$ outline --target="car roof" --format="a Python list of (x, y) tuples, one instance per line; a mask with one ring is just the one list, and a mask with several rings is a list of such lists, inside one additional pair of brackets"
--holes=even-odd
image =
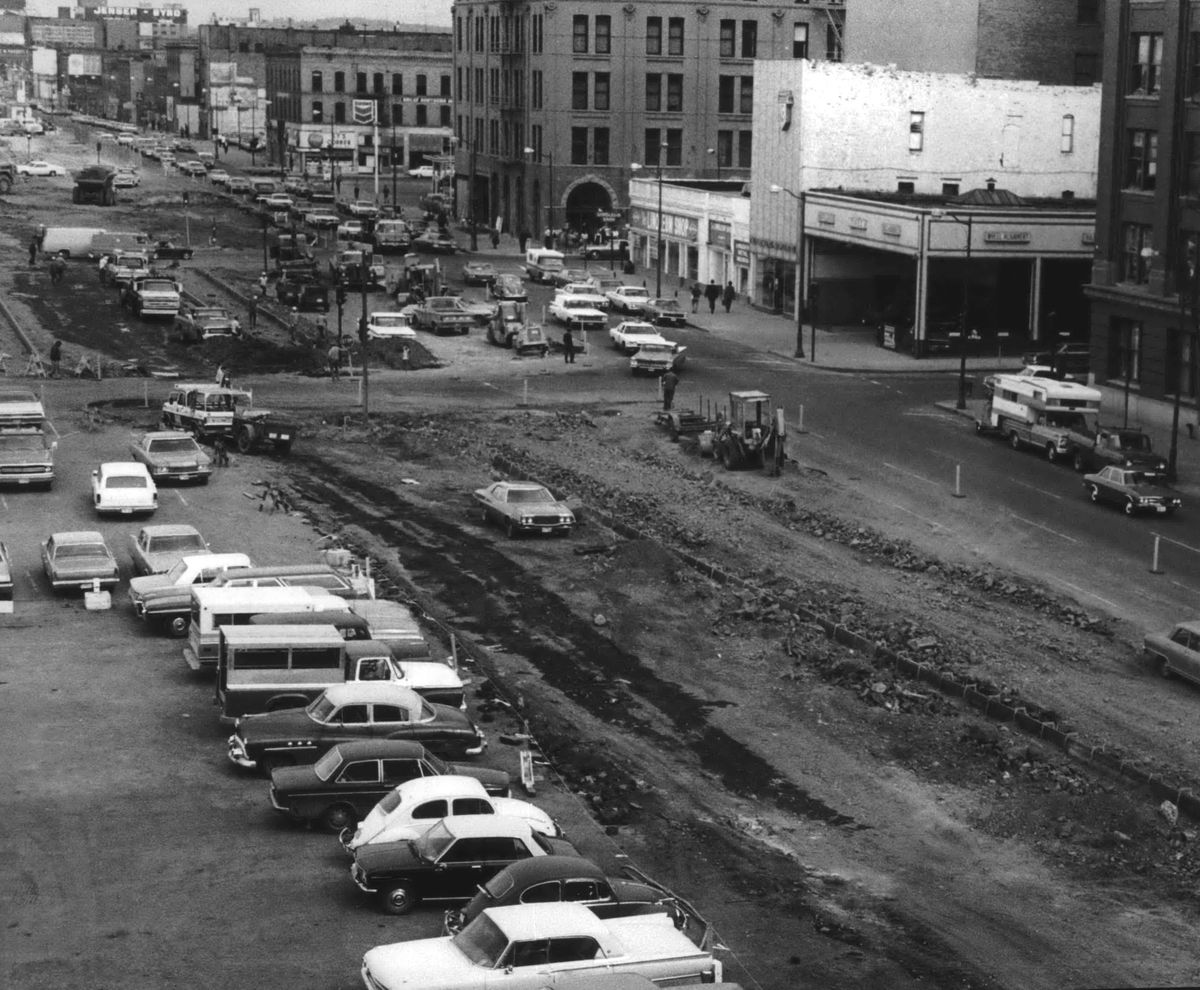
[(517, 905), (484, 909), (484, 913), (503, 931), (509, 941), (526, 941), (564, 935), (580, 936), (591, 934), (600, 939), (606, 939), (608, 930), (602, 921), (587, 907), (577, 902), (555, 902)]
[(141, 527), (139, 531), (152, 535), (159, 536), (200, 535), (198, 530), (190, 524), (149, 524)]
[(502, 487), (510, 491), (547, 491), (546, 486), (533, 482), (511, 481), (496, 482), (496, 487)]
[(460, 815), (445, 817), (438, 822), (457, 838), (478, 838), (499, 837), (522, 838), (532, 834), (532, 827), (526, 819), (509, 815)]
[[(505, 872), (517, 888), (524, 888), (536, 883), (554, 879), (575, 878), (602, 879), (605, 875), (600, 867), (584, 857), (553, 855), (528, 858), (518, 861), (505, 868)], [(422, 780), (436, 780), (445, 778), (422, 778)]]
[(375, 681), (377, 682), (352, 682), (332, 685), (326, 688), (324, 695), (330, 701), (339, 706), (351, 704), (394, 704), (410, 708), (419, 707), (421, 702), (420, 696), (413, 689), (389, 682)]
[(144, 439), (193, 439), (191, 434), (178, 430), (167, 430), (165, 431), (149, 431), (142, 435)]
[(101, 463), (100, 468), (101, 473), (108, 475), (139, 475), (148, 474), (148, 470), (145, 465), (137, 461), (111, 461)]
[(99, 531), (63, 531), (51, 534), (51, 539), (58, 544), (71, 544), (104, 543), (104, 538)]
[(477, 797), (486, 795), (486, 790), (481, 782), (475, 778), (464, 775), (452, 774), (417, 778), (400, 783), (395, 789), (404, 799), (402, 803), (424, 801), (442, 797), (465, 796)]
[(271, 565), (257, 566), (247, 571), (239, 571), (236, 577), (240, 578), (253, 577), (271, 577), (302, 578), (306, 576), (323, 576), (332, 575), (343, 576), (334, 568), (327, 564), (308, 564)]

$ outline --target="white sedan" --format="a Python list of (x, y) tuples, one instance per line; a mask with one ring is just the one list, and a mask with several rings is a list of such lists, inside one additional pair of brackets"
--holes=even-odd
[(617, 348), (628, 354), (632, 354), (644, 344), (665, 344), (669, 342), (664, 339), (654, 325), (640, 320), (627, 320), (610, 329), (609, 333), (612, 344)]
[(365, 226), (362, 220), (353, 219), (355, 220), (347, 220), (339, 224), (336, 229), (336, 239), (341, 240), (357, 241), (365, 238)]
[(650, 297), (648, 291), (645, 287), (638, 286), (624, 285), (605, 293), (614, 311), (635, 314), (642, 312), (643, 307), (649, 302)]
[(408, 177), (415, 178), (432, 179), (435, 175), (435, 171), (433, 165), (422, 165), (408, 170)]
[(139, 462), (105, 462), (92, 472), (92, 493), (94, 510), (99, 514), (111, 513), (129, 515), (137, 513), (150, 514), (157, 509), (157, 488), (146, 466)]
[(315, 210), (304, 214), (304, 222), (309, 225), (317, 229), (323, 229), (336, 228), (339, 224), (339, 217), (333, 212), (326, 210)]
[(16, 170), (18, 175), (33, 176), (56, 176), (65, 175), (67, 170), (64, 166), (40, 160), (34, 160), (26, 163), (18, 164)]
[(408, 314), (401, 312), (372, 312), (369, 317), (367, 324), (367, 336), (371, 339), (392, 339), (415, 340), (417, 335)]
[(463, 775), (448, 774), (413, 779), (398, 785), (371, 810), (356, 829), (346, 828), (341, 835), (342, 846), (351, 853), (364, 844), (404, 841), (415, 838), (427, 830), (429, 826), (449, 815), (503, 815), (524, 819), (535, 832), (554, 837), (561, 837), (561, 829), (548, 814), (528, 802), (519, 799), (490, 796), (479, 779)]

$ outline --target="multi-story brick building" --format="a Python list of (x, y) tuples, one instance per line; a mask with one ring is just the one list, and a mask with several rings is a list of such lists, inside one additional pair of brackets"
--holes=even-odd
[(1091, 304), (1091, 358), (1096, 380), (1124, 391), (1136, 407), (1140, 399), (1180, 399), (1194, 410), (1198, 393), (1196, 349), (1198, 327), (1194, 269), (1200, 253), (1200, 7), (1182, 0), (1151, 3), (1110, 0), (1105, 51), (1097, 213), (1097, 244), (1089, 293)]
[(519, 0), (456, 0), (453, 9), (455, 128), (461, 212), (468, 195), (475, 218), (499, 218), (508, 230), (599, 226), (599, 214), (624, 207), (633, 162), (669, 176), (748, 177), (752, 166), (753, 63), (755, 58), (841, 58), (844, 6), (839, 2), (816, 2), (787, 7), (762, 5), (752, 0), (719, 0), (703, 5), (677, 0), (638, 4), (601, 0), (568, 0), (550, 5)]

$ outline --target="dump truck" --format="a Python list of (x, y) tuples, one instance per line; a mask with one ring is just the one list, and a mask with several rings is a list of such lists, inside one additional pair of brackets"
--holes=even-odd
[(10, 163), (0, 164), (0, 195), (6, 195), (11, 191), (16, 181), (16, 173), (15, 166)]
[(116, 171), (105, 166), (96, 165), (86, 167), (75, 174), (75, 184), (71, 194), (73, 204), (92, 203), (103, 206), (115, 205), (117, 198), (114, 182)]

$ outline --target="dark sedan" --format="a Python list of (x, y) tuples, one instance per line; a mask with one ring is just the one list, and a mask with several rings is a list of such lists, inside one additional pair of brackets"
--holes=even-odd
[(1096, 473), (1085, 475), (1082, 481), (1092, 503), (1109, 503), (1121, 506), (1126, 515), (1131, 516), (1141, 513), (1172, 514), (1181, 507), (1181, 499), (1167, 485), (1163, 475), (1153, 472), (1110, 465)]
[(494, 522), (502, 527), (511, 539), (523, 533), (535, 533), (568, 535), (576, 522), (573, 511), (565, 504), (558, 501), (548, 489), (536, 483), (502, 481), (474, 491), (474, 498), (481, 506), (481, 514), (484, 522)]
[(405, 914), (423, 900), (467, 900), (478, 887), (515, 861), (550, 855), (579, 856), (570, 842), (536, 833), (525, 819), (499, 815), (473, 815), (445, 817), (415, 839), (386, 843), (369, 843), (357, 848), (351, 873), (355, 882), (365, 893), (377, 895), (382, 909), (390, 914)]
[(243, 716), (236, 722), (234, 734), (228, 740), (229, 760), (246, 769), (257, 768), (266, 773), (277, 767), (314, 761), (337, 744), (370, 738), (407, 740), (421, 743), (435, 753), (451, 758), (479, 755), (487, 747), (483, 733), (458, 709), (428, 703), (412, 689), (390, 682), (355, 682), (332, 685), (306, 707)]
[(607, 918), (640, 913), (670, 900), (669, 895), (649, 884), (627, 879), (607, 877), (599, 867), (584, 858), (572, 856), (545, 856), (522, 860), (507, 867), (481, 886), (476, 894), (463, 908), (447, 910), (444, 920), (444, 934), (455, 934), (485, 909), (529, 903), (545, 903), (569, 901), (583, 903), (600, 917)]
[(497, 301), (528, 302), (528, 297), (524, 282), (518, 275), (507, 273), (502, 273), (497, 275), (488, 287), (488, 296)]
[(642, 318), (658, 326), (682, 327), (686, 325), (686, 314), (678, 301), (672, 298), (658, 298), (648, 300), (643, 307), (641, 312)]
[(356, 823), (400, 784), (413, 779), (451, 774), (471, 777), (479, 781), (490, 795), (507, 796), (510, 786), (509, 774), (504, 771), (445, 762), (433, 755), (421, 744), (402, 740), (378, 739), (339, 744), (330, 749), (315, 764), (274, 769), (271, 774), (270, 800), (275, 810), (297, 821), (317, 821), (330, 831), (338, 832)]
[(190, 246), (179, 245), (171, 241), (159, 240), (151, 250), (152, 260), (190, 260), (193, 256), (193, 250)]

